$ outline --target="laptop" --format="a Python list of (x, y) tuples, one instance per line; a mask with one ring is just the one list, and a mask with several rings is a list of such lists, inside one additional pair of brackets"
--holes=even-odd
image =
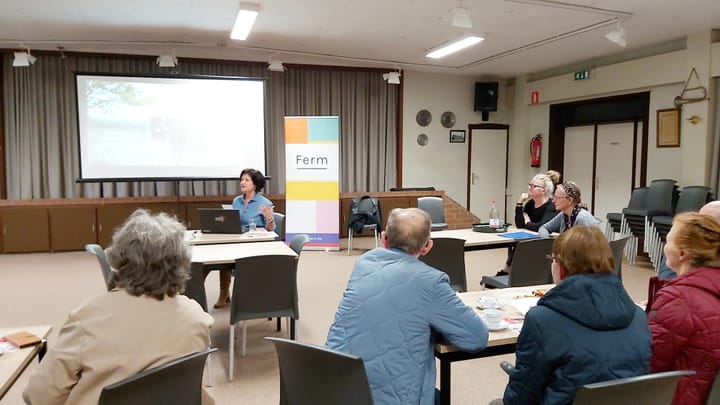
[(242, 226), (238, 210), (230, 209), (206, 208), (198, 208), (198, 210), (200, 221), (201, 231), (205, 233), (213, 233), (240, 234), (246, 232)]

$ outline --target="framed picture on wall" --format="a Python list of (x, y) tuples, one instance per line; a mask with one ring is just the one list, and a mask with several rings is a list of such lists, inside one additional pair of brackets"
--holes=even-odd
[(662, 110), (657, 110), (657, 142), (656, 146), (659, 148), (664, 147), (680, 147), (680, 109), (664, 109)]
[(464, 130), (451, 130), (450, 133), (449, 142), (452, 143), (465, 143), (466, 135), (466, 131)]

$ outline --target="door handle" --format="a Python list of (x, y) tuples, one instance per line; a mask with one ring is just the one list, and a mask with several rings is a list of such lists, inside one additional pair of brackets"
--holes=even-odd
[(475, 180), (479, 178), (480, 176), (474, 173), (472, 173), (471, 176), (471, 185), (474, 185)]

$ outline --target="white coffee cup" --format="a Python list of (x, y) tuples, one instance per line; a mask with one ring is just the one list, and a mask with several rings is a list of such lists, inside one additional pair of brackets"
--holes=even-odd
[(485, 309), (481, 311), (484, 316), (486, 324), (487, 324), (488, 328), (495, 329), (499, 327), (502, 319), (503, 314), (501, 310), (497, 309)]

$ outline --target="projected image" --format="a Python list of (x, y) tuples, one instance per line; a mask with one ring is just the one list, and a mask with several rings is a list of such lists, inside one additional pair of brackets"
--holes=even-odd
[(264, 104), (263, 81), (247, 80), (136, 77), (77, 75), (81, 158), (81, 174), (84, 179), (104, 178), (234, 178), (245, 167), (264, 167)]

